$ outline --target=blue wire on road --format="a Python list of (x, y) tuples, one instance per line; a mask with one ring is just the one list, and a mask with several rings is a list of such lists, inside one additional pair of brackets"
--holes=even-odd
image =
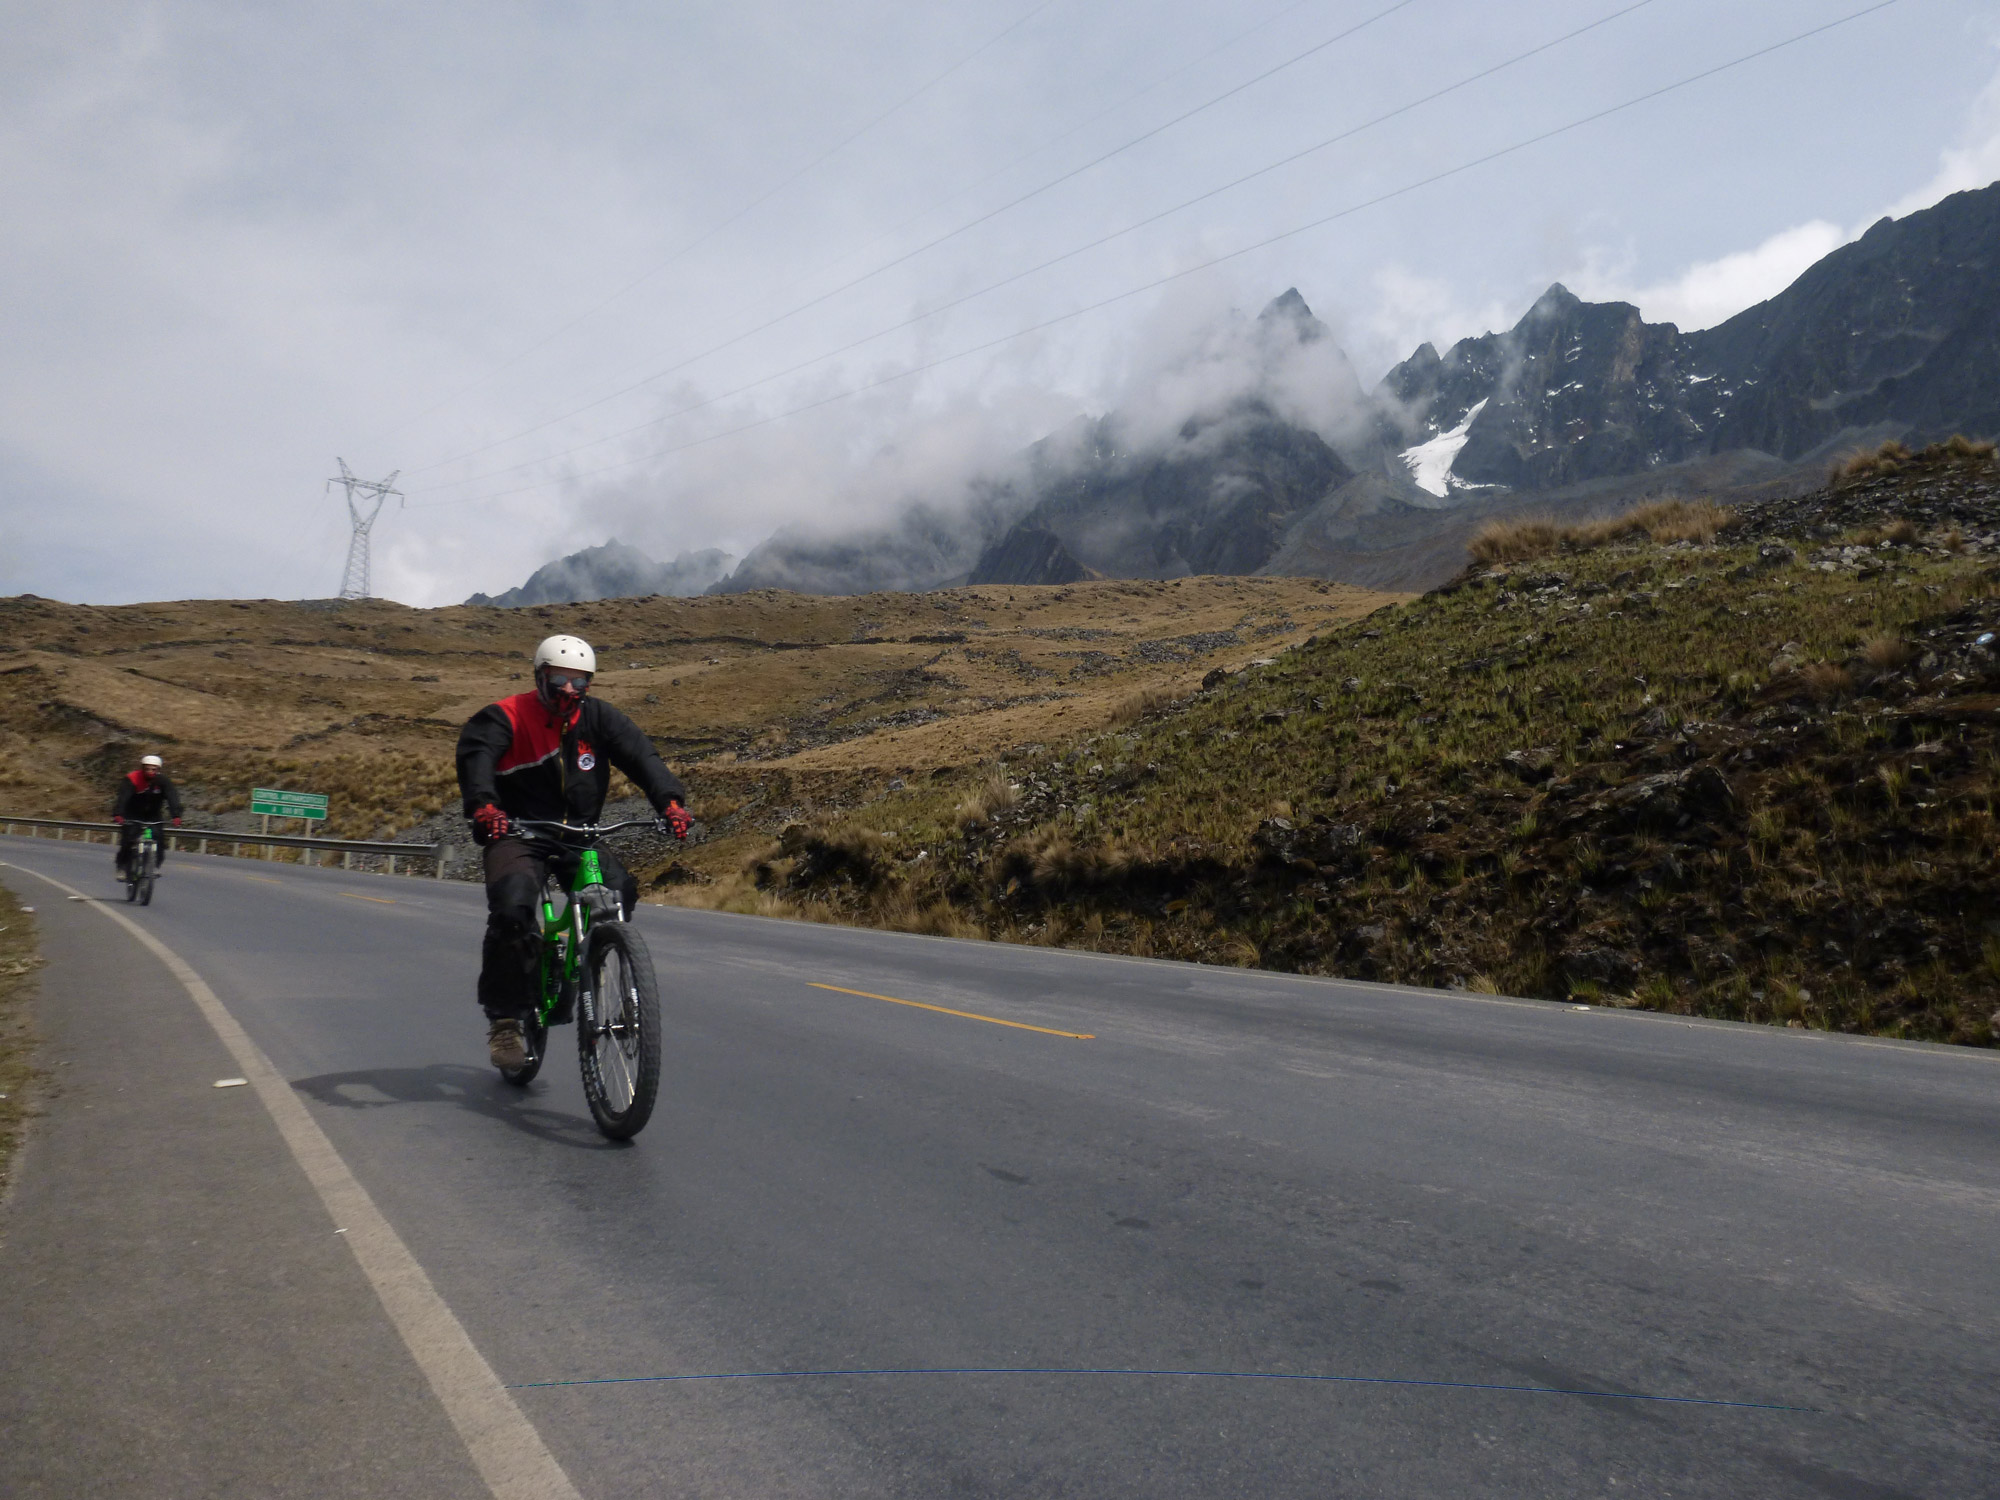
[(598, 1378), (518, 1383), (506, 1387), (515, 1390), (639, 1383), (905, 1376), (1173, 1376), (1194, 1378), (1360, 1384), (1561, 1396), (1818, 1414), (1822, 1409), (1780, 1404), (1609, 1391), (1444, 1380), (1344, 1375), (1180, 1369), (1078, 1368), (970, 1368), (844, 1369), (715, 1373)]

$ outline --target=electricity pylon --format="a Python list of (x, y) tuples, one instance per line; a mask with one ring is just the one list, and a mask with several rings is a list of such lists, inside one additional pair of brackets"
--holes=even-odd
[(344, 486), (352, 524), (352, 535), (339, 597), (343, 599), (365, 599), (370, 597), (370, 532), (386, 497), (393, 495), (401, 499), (403, 495), (392, 486), (400, 471), (393, 472), (383, 481), (365, 481), (356, 477), (342, 459), (337, 459), (341, 472), (339, 478), (327, 480), (327, 489), (337, 482)]

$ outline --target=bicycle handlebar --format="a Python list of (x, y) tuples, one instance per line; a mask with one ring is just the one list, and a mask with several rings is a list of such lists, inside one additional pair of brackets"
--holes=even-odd
[(658, 820), (653, 818), (635, 819), (608, 825), (591, 825), (577, 826), (555, 821), (523, 819), (509, 819), (516, 826), (523, 828), (537, 828), (590, 837), (602, 837), (611, 833), (634, 827), (653, 827)]

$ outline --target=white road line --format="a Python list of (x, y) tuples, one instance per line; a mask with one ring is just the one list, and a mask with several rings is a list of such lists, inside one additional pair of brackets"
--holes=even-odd
[[(112, 906), (86, 902), (119, 925), (156, 956), (185, 989), (256, 1092), (356, 1258), (390, 1318), (465, 1443), (473, 1461), (496, 1500), (582, 1500), (579, 1493), (424, 1272), (288, 1084), (196, 971), (156, 937)], [(83, 894), (53, 877), (9, 863), (75, 897)]]

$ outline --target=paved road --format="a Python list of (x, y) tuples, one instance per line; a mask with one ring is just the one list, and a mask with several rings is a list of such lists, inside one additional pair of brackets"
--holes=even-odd
[[(2000, 1496), (2000, 1056), (650, 908), (639, 919), (671, 989), (662, 1107), (632, 1147), (594, 1134), (566, 1050), (524, 1097), (489, 1072), (472, 995), (480, 892), (460, 886), (181, 857), (138, 920), (199, 972), (308, 1108), (583, 1496), (1722, 1496)], [(352, 1449), (350, 1472), (301, 1441), (299, 1494), (384, 1494), (380, 1471), (425, 1475), (411, 1493), (479, 1493), (480, 1483), (352, 1263), (327, 1254), (331, 1226), (248, 1090), (207, 1090), (223, 1060), (197, 1011), (133, 939), (17, 868), (0, 870), (49, 920), (48, 1007), (59, 1055), (88, 1072), (97, 962), (148, 996), (160, 1067), (128, 1067), (132, 1099), (109, 1131), (63, 1095), (28, 1155), (0, 1265), (8, 1286), (70, 1199), (49, 1186), (55, 1149), (238, 1161), (264, 1207), (234, 1205), (267, 1276), (235, 1295), (301, 1312), (236, 1331), (251, 1363), (306, 1362), (299, 1380), (237, 1391)], [(155, 1447), (193, 1474), (165, 1387), (97, 1434), (129, 1469)], [(0, 839), (0, 859), (109, 895), (106, 849)], [(129, 1316), (123, 1329), (149, 1366), (193, 1360), (188, 1323)], [(635, 1380), (800, 1371), (1199, 1371), (1344, 1377), (1317, 1381), (1116, 1373), (837, 1374), (775, 1379)], [(56, 1493), (47, 1399), (40, 1459), (0, 1456), (0, 1491)], [(0, 1382), (32, 1377), (33, 1342), (0, 1355)], [(73, 1386), (114, 1357), (102, 1320)], [(1017, 1023), (1011, 1027), (812, 986), (816, 983)], [(39, 1300), (94, 1296), (51, 1272)], [(101, 1478), (92, 1493), (167, 1493)]]

